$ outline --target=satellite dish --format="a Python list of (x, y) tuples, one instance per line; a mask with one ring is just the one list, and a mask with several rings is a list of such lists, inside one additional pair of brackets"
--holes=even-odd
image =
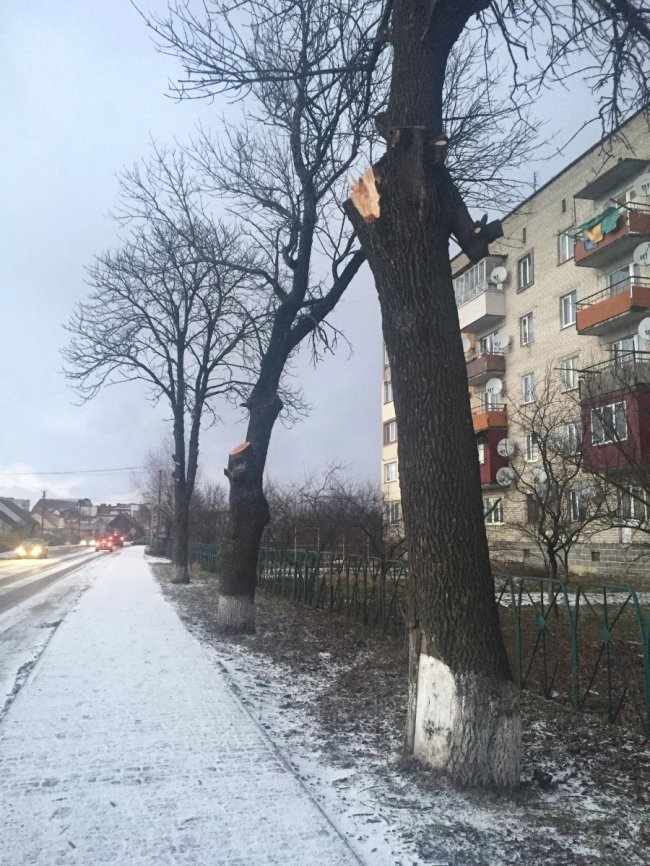
[(462, 334), (461, 336), (462, 338), (462, 342), (463, 352), (466, 353), (471, 349), (471, 342), (466, 334)]
[(633, 188), (634, 192), (639, 196), (650, 196), (650, 173), (646, 172), (639, 177), (634, 183)]
[(496, 480), (499, 485), (505, 487), (509, 486), (516, 478), (516, 473), (512, 468), (508, 467), (501, 467), (496, 474)]
[(494, 347), (498, 350), (504, 350), (509, 344), (510, 339), (507, 333), (501, 330), (496, 332), (493, 338), (493, 343)]
[(503, 384), (501, 380), (497, 378), (492, 378), (487, 381), (485, 389), (486, 393), (492, 395), (496, 395), (501, 393), (503, 386)]
[(489, 278), (489, 282), (496, 284), (502, 283), (506, 280), (507, 276), (507, 272), (506, 268), (500, 266), (493, 269), (491, 273)]
[(645, 317), (640, 323), (638, 327), (638, 332), (639, 336), (645, 340), (650, 342), (650, 317)]
[(497, 444), (497, 452), (500, 456), (509, 458), (515, 455), (516, 448), (515, 444), (512, 439), (506, 438), (502, 438)]
[(650, 265), (650, 242), (646, 241), (638, 245), (633, 252), (633, 261), (638, 264), (646, 265)]

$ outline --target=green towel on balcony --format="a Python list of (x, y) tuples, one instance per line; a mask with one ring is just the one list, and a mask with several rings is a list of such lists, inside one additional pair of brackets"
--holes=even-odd
[(620, 216), (619, 208), (616, 206), (610, 206), (604, 211), (580, 225), (576, 229), (576, 233), (582, 233), (600, 224), (603, 234), (611, 233), (616, 230)]

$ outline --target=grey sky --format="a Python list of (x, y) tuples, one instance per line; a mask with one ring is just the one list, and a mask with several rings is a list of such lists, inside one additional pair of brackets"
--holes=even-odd
[[(165, 96), (167, 81), (179, 72), (175, 62), (156, 53), (143, 23), (128, 0), (97, 3), (84, 0), (24, 0), (6, 6), (0, 41), (0, 71), (4, 80), (0, 153), (2, 247), (0, 251), (2, 414), (0, 434), (0, 494), (37, 499), (42, 489), (59, 496), (89, 496), (94, 502), (128, 500), (134, 497), (130, 474), (80, 476), (77, 470), (140, 465), (149, 447), (157, 445), (166, 432), (164, 408), (151, 408), (136, 385), (108, 389), (82, 408), (74, 405), (74, 395), (61, 375), (59, 350), (67, 338), (62, 327), (76, 302), (86, 294), (83, 266), (115, 241), (114, 226), (107, 217), (116, 197), (115, 171), (147, 154), (150, 136), (162, 142), (185, 138), (199, 118), (207, 125), (217, 110), (204, 102), (178, 104)], [(381, 342), (378, 308), (370, 275), (366, 269), (342, 302), (333, 320), (354, 346), (352, 358), (346, 348), (314, 369), (303, 359), (300, 364), (300, 381), (313, 410), (308, 421), (289, 430), (278, 427), (271, 445), (268, 472), (280, 481), (317, 471), (332, 462), (346, 464), (354, 477), (379, 479)], [(221, 481), (228, 450), (244, 438), (244, 424), (230, 424), (205, 431), (201, 448), (201, 477)], [(595, 130), (574, 143), (563, 159), (537, 167), (541, 183), (598, 136)], [(576, 122), (572, 96), (554, 97), (551, 129), (562, 128), (564, 115)], [(164, 9), (164, 0), (148, 0), (148, 9)], [(74, 474), (61, 476), (35, 475), (63, 470)]]

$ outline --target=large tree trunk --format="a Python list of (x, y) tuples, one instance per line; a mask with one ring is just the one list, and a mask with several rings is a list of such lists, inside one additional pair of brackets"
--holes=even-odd
[(173, 546), (173, 563), (175, 571), (175, 575), (172, 582), (176, 584), (186, 584), (190, 583), (189, 568), (189, 502), (190, 498), (184, 485), (175, 484)]
[(400, 483), (409, 559), (411, 648), (407, 742), (415, 756), (449, 774), (460, 785), (511, 788), (519, 783), (521, 735), (517, 692), (513, 684), (500, 631), (485, 531), (476, 441), (472, 425), (465, 368), (449, 261), (448, 238), (453, 233), (474, 260), (488, 254), (487, 241), (498, 235), (498, 227), (474, 227), (444, 165), (440, 123), (444, 65), (438, 55), (454, 42), (452, 22), (436, 20), (435, 7), (451, 5), (396, 0), (392, 29), (395, 58), (387, 126), (388, 152), (375, 169), (380, 197), (378, 219), (365, 220), (350, 200), (345, 207), (356, 229), (374, 275), (382, 312), (384, 338), (389, 356), (397, 416)]
[(263, 476), (272, 429), (283, 405), (274, 389), (269, 395), (261, 395), (255, 388), (247, 404), (250, 412), (246, 442), (236, 448), (230, 453), (228, 467), (225, 472), (230, 484), (228, 530), (220, 552), (219, 569), (221, 584), (217, 613), (217, 627), (223, 632), (246, 633), (255, 631), (255, 592), (259, 552), (262, 534), (270, 518), (268, 504), (263, 492)]

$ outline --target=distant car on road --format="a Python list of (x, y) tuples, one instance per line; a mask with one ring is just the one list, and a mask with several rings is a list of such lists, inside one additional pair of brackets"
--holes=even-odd
[(44, 540), (37, 538), (24, 540), (15, 550), (15, 555), (19, 558), (46, 558), (48, 555), (48, 545)]
[(124, 547), (124, 539), (122, 535), (118, 533), (112, 533), (109, 537), (112, 541), (114, 547)]
[(110, 537), (102, 537), (95, 540), (95, 551), (97, 552), (103, 550), (110, 552), (112, 552), (114, 548), (112, 540)]

